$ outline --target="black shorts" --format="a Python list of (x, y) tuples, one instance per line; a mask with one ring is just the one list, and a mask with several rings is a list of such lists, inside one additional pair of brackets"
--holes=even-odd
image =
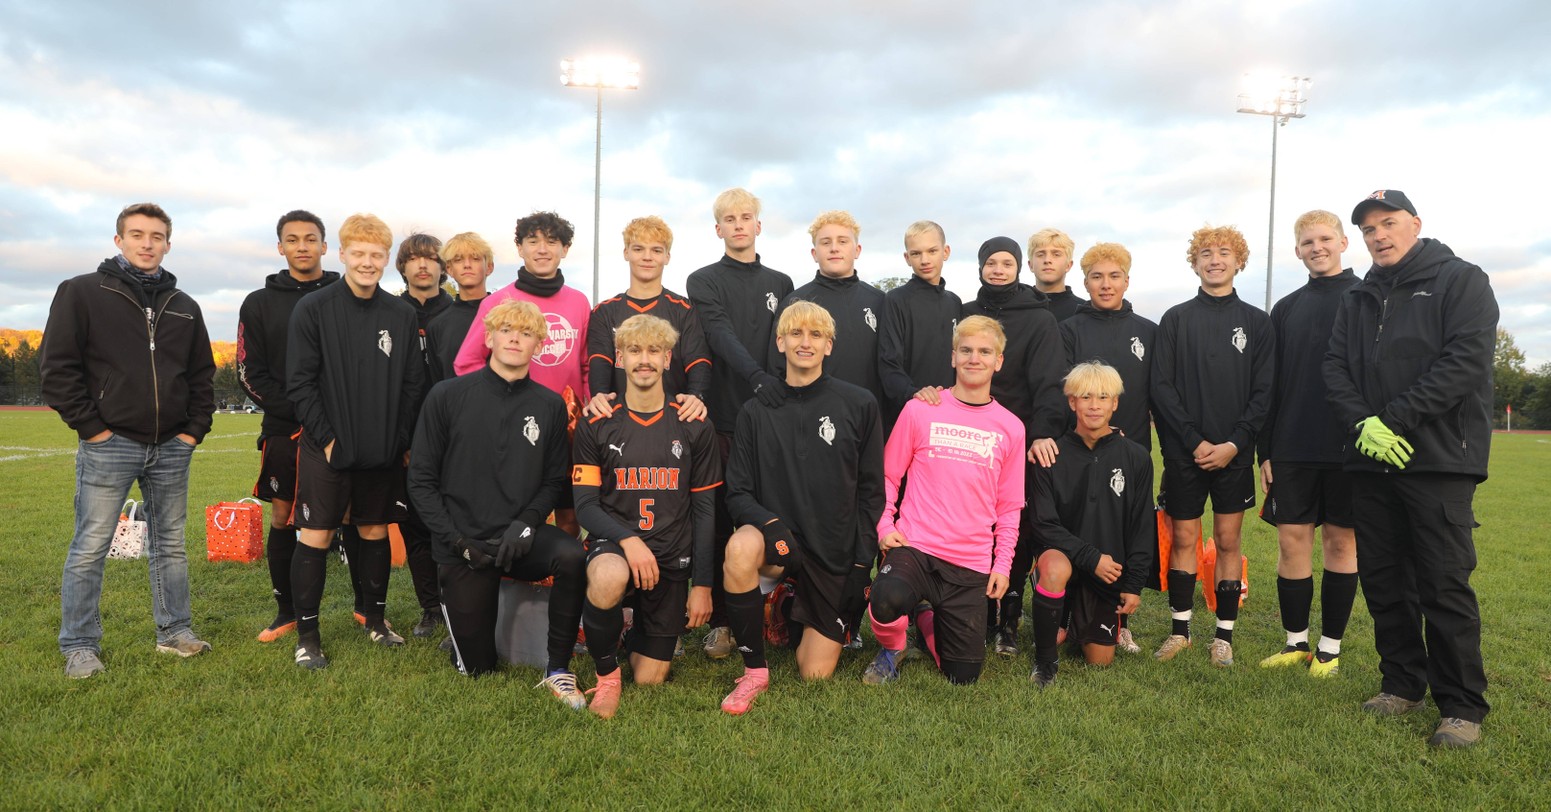
[(281, 435), (263, 435), (261, 450), (261, 470), (251, 495), (268, 503), (275, 499), (290, 501), (295, 498), (298, 447), (297, 436)]
[(1221, 514), (1241, 513), (1255, 506), (1255, 484), (1253, 470), (1247, 466), (1206, 472), (1190, 460), (1164, 460), (1162, 492), (1167, 494), (1165, 509), (1170, 517), (1177, 520), (1199, 519), (1203, 514), (1207, 496), (1210, 495), (1214, 513)]
[(847, 576), (831, 574), (810, 560), (806, 564), (787, 571), (785, 577), (795, 579), (796, 587), (789, 619), (843, 645), (847, 642), (851, 630), (840, 610)]
[(1068, 583), (1065, 599), (1072, 618), (1072, 627), (1075, 640), (1081, 644), (1116, 645), (1119, 619), (1118, 610), (1121, 601), (1119, 591), (1089, 576), (1075, 573)]
[[(663, 567), (659, 560), (659, 580), (654, 588), (642, 591), (628, 581), (622, 605), (633, 608), (632, 636), (668, 639), (669, 659), (677, 639), (687, 628), (687, 606), (691, 574), (688, 568), (670, 569)], [(625, 559), (623, 551), (616, 541), (601, 539), (590, 543), (587, 556), (588, 562), (601, 555), (615, 555)], [(634, 641), (633, 650), (661, 660), (642, 646), (646, 641)]]
[(1320, 467), (1272, 461), (1272, 484), (1261, 517), (1270, 524), (1329, 524), (1345, 528), (1353, 527), (1352, 485), (1350, 474), (1337, 468)]
[(347, 522), (355, 526), (388, 524), (402, 521), (407, 515), (407, 500), (404, 469), (396, 465), (383, 468), (351, 471), (337, 471), (329, 465), (321, 451), (305, 441), (299, 443), (296, 495), (291, 518), (296, 527), (311, 529), (333, 529)]
[(933, 607), (937, 653), (945, 661), (980, 663), (985, 659), (987, 622), (986, 597), (989, 575), (956, 565), (910, 547), (899, 547), (886, 552), (876, 581), (896, 578), (905, 581), (918, 601), (925, 600)]

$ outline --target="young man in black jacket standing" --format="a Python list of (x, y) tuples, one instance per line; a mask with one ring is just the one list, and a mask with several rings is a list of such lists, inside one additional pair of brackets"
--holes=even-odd
[(297, 615), (296, 665), (313, 670), (327, 665), (318, 629), (318, 609), (325, 581), (327, 548), (334, 528), (349, 520), (359, 531), (358, 567), (365, 599), (364, 624), (371, 641), (386, 646), (402, 645), (403, 639), (389, 627), (384, 616), (390, 568), (387, 526), (405, 515), (404, 468), (425, 372), (414, 309), (378, 286), (392, 247), (392, 232), (376, 216), (356, 214), (347, 219), (339, 230), (345, 281), (303, 298), (296, 306), (289, 327), (287, 389), (302, 425), (298, 456), (297, 490), (292, 519), (302, 532), (292, 565), (293, 601)]
[(137, 480), (142, 492), (157, 650), (189, 658), (211, 648), (194, 634), (184, 539), (189, 467), (193, 451), (212, 424), (214, 362), (201, 310), (160, 262), (170, 250), (171, 218), (154, 202), (128, 206), (118, 214), (114, 241), (121, 255), (104, 260), (94, 272), (62, 282), (52, 303), (38, 357), (45, 400), (78, 435), (75, 526), (63, 571), (59, 644), (68, 678), (87, 678), (102, 671), (100, 605), (105, 560), (126, 494)]
[(1034, 288), (1046, 297), (1051, 313), (1059, 324), (1071, 317), (1084, 302), (1065, 282), (1075, 260), (1075, 244), (1071, 237), (1056, 228), (1045, 228), (1032, 235), (1027, 242), (1028, 264), (1034, 279)]
[(1473, 498), (1476, 485), (1487, 477), (1491, 430), (1493, 358), (1499, 310), (1486, 273), (1432, 238), (1420, 238), (1421, 221), (1405, 193), (1381, 189), (1357, 205), (1350, 220), (1359, 227), (1374, 264), (1361, 283), (1346, 294), (1338, 311), (1324, 368), (1330, 403), (1350, 434), (1345, 468), (1352, 472), (1360, 580), (1373, 622), (1382, 678), (1381, 692), (1362, 706), (1369, 712), (1392, 716), (1419, 710), (1429, 688), (1442, 718), (1429, 744), (1446, 748), (1474, 745), (1489, 707), (1485, 699), (1486, 679), (1481, 655), (1479, 606), (1468, 579), (1475, 564)]
[[(1318, 209), (1301, 215), (1295, 222), (1295, 252), (1311, 275), (1307, 284), (1277, 302), (1270, 313), (1276, 340), (1276, 375), (1270, 407), (1258, 445), (1262, 484), (1268, 500), (1261, 517), (1276, 526), (1279, 547), (1277, 593), (1282, 623), (1288, 637), (1283, 650), (1262, 660), (1261, 667), (1308, 666), (1311, 677), (1332, 677), (1338, 672), (1341, 641), (1352, 608), (1358, 583), (1350, 475), (1341, 470), (1347, 431), (1328, 407), (1322, 368), (1338, 306), (1346, 291), (1360, 281), (1350, 269), (1342, 269), (1341, 257), (1348, 244), (1337, 215)], [(1314, 593), (1312, 563), (1315, 526), (1321, 527), (1323, 574), (1321, 590), (1322, 635), (1314, 652), (1309, 644), (1309, 618)]]
[(409, 474), (410, 495), (431, 531), (452, 648), (452, 663), (461, 673), (477, 676), (497, 669), (496, 628), (501, 578), (536, 580), (554, 577), (548, 612), (547, 667), (542, 685), (567, 706), (580, 710), (587, 704), (569, 667), (582, 610), (584, 553), (580, 541), (545, 521), (566, 485), (569, 450), (567, 407), (560, 396), (528, 376), (533, 357), (541, 350), (549, 332), (544, 315), (532, 301), (508, 300), (492, 307), (481, 322), (488, 358), (485, 368), (439, 383), (428, 396), (416, 430)]
[(1215, 585), (1217, 624), (1210, 650), (1210, 663), (1221, 668), (1233, 665), (1232, 636), (1240, 605), (1242, 564), (1240, 542), (1244, 512), (1255, 504), (1254, 445), (1269, 409), (1274, 376), (1275, 342), (1268, 315), (1237, 297), (1233, 279), (1246, 265), (1250, 251), (1241, 233), (1231, 226), (1205, 227), (1194, 232), (1186, 255), (1201, 283), (1197, 296), (1166, 311), (1157, 333), (1151, 391), (1164, 465), (1162, 489), (1173, 538), (1167, 582), (1173, 629), (1154, 656), (1167, 661), (1191, 645), (1190, 628), (1198, 564), (1196, 551), (1206, 499), (1210, 494), (1214, 514), (1213, 531), (1217, 554), (1215, 572), (1208, 582)]
[(943, 267), (952, 253), (942, 229), (935, 221), (923, 220), (911, 224), (904, 233), (904, 258), (913, 272), (909, 280), (886, 293), (878, 341), (878, 366), (885, 397), (885, 425), (891, 425), (906, 403), (919, 393), (924, 399), (935, 398), (940, 390), (954, 385), (952, 334), (963, 313), (963, 306), (959, 296), (948, 289), (942, 277)]
[[(756, 397), (768, 407), (778, 406), (782, 398), (780, 380), (767, 369), (768, 350), (775, 342), (776, 308), (794, 289), (788, 275), (764, 266), (756, 250), (756, 239), (761, 231), (759, 199), (740, 187), (719, 193), (713, 205), (716, 235), (724, 241), (725, 255), (717, 262), (694, 271), (687, 279), (686, 291), (698, 316), (710, 350), (712, 378), (707, 407), (718, 433), (718, 442), (725, 468), (740, 410), (749, 399)], [(713, 612), (703, 650), (715, 660), (730, 656), (734, 643), (726, 616), (725, 595), (719, 580), (713, 586)], [(717, 541), (719, 565), (723, 541), (731, 535), (734, 527), (725, 503), (725, 487), (717, 491)]]

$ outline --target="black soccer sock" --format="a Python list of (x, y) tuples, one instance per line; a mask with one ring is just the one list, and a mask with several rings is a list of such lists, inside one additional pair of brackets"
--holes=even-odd
[(1173, 616), (1171, 634), (1189, 638), (1191, 614), (1193, 610), (1196, 574), (1170, 568), (1168, 572), (1168, 602)]
[(389, 540), (385, 538), (378, 540), (361, 540), (357, 556), (359, 563), (356, 568), (361, 582), (361, 591), (365, 607), (362, 613), (367, 619), (369, 623), (383, 620), (385, 612), (391, 566), (391, 552)]
[(1035, 586), (1031, 614), (1035, 647), (1033, 660), (1036, 664), (1057, 662), (1058, 656), (1057, 638), (1065, 602), (1065, 592), (1055, 595), (1048, 594), (1043, 589)]
[(618, 670), (618, 653), (619, 643), (624, 624), (622, 607), (616, 606), (611, 609), (599, 609), (589, 601), (584, 604), (582, 623), (586, 634), (588, 650), (594, 661), (596, 674), (601, 677)]
[(357, 530), (354, 525), (343, 525), (340, 529), (341, 547), (345, 554), (349, 574), (354, 594), (354, 611), (364, 615), (367, 604), (363, 591), (360, 573), (359, 549), (361, 545), (361, 539)]
[(1218, 620), (1216, 631), (1216, 637), (1230, 643), (1232, 642), (1232, 633), (1239, 611), (1239, 604), (1241, 596), (1241, 583), (1236, 580), (1224, 580), (1217, 583), (1215, 591), (1217, 603), (1216, 611)]
[(317, 635), (319, 607), (324, 589), (328, 551), (298, 544), (294, 550), (290, 575), (293, 605), (297, 620), (298, 633)]
[(1343, 636), (1351, 614), (1359, 581), (1359, 575), (1355, 573), (1337, 573), (1326, 570), (1324, 574), (1321, 589), (1322, 637), (1340, 640)]
[(268, 533), (266, 549), (267, 562), (272, 585), (272, 592), (278, 607), (277, 620), (294, 619), (295, 615), (292, 596), (291, 577), (292, 557), (297, 546), (296, 529), (271, 527)]
[(758, 587), (750, 591), (742, 593), (728, 592), (726, 598), (729, 624), (746, 668), (767, 668), (763, 632), (763, 611), (764, 597)]
[(1278, 576), (1277, 588), (1281, 619), (1283, 627), (1289, 634), (1306, 633), (1309, 628), (1309, 618), (1313, 595), (1313, 576), (1301, 579), (1289, 579)]

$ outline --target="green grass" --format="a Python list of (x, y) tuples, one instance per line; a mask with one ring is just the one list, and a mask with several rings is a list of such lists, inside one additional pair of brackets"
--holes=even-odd
[[(0, 412), (0, 609), (0, 807), (259, 808), (600, 807), (1209, 808), (1551, 808), (1544, 767), (1551, 762), (1551, 655), (1545, 642), (1551, 593), (1551, 530), (1545, 505), (1551, 437), (1497, 436), (1492, 475), (1477, 497), (1480, 596), (1492, 711), (1482, 744), (1468, 752), (1435, 752), (1424, 744), (1437, 710), (1398, 719), (1371, 719), (1356, 709), (1378, 686), (1370, 623), (1360, 603), (1346, 637), (1340, 678), (1320, 683), (1295, 670), (1261, 671), (1253, 663), (1282, 644), (1275, 608), (1273, 534), (1260, 521), (1245, 522), (1253, 588), (1235, 636), (1240, 665), (1224, 674), (1207, 666), (1204, 645), (1168, 664), (1126, 655), (1106, 672), (1065, 662), (1056, 687), (1037, 694), (1026, 681), (1028, 661), (991, 660), (979, 685), (954, 689), (925, 667), (909, 666), (899, 684), (869, 689), (858, 680), (874, 649), (846, 657), (832, 683), (801, 684), (788, 653), (773, 655), (774, 687), (745, 718), (726, 717), (716, 707), (741, 669), (735, 659), (712, 664), (692, 649), (666, 687), (626, 687), (620, 715), (608, 723), (566, 710), (534, 686), (539, 672), (522, 667), (476, 681), (458, 676), (431, 643), (417, 640), (395, 652), (373, 648), (351, 622), (345, 572), (333, 565), (322, 615), (331, 666), (316, 674), (292, 666), (290, 645), (255, 642), (273, 612), (264, 566), (205, 562), (202, 506), (246, 494), (256, 471), (256, 416), (222, 415), (193, 463), (189, 540), (195, 628), (215, 645), (212, 654), (182, 661), (155, 652), (144, 562), (109, 562), (103, 600), (105, 674), (83, 682), (64, 679), (57, 643), (60, 573), (72, 525), (73, 437), (51, 412)], [(1167, 633), (1163, 598), (1150, 591), (1132, 628), (1148, 651)], [(392, 579), (390, 620), (405, 630), (419, 617), (405, 570)], [(1205, 640), (1211, 617), (1198, 602), (1196, 633)], [(576, 667), (590, 686), (590, 661)]]

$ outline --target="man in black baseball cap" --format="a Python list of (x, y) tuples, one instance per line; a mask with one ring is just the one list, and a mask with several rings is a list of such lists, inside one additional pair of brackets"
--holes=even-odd
[(1443, 748), (1474, 745), (1487, 710), (1478, 603), (1468, 580), (1475, 565), (1472, 500), (1477, 484), (1486, 478), (1491, 432), (1493, 354), (1499, 310), (1486, 273), (1434, 239), (1420, 237), (1421, 220), (1405, 193), (1382, 189), (1357, 204), (1352, 216), (1375, 263), (1362, 281), (1346, 293), (1336, 317), (1323, 369), (1330, 403), (1353, 437), (1344, 464), (1352, 479), (1360, 581), (1373, 621), (1382, 677), (1381, 692), (1362, 705), (1367, 712), (1396, 716), (1421, 709), (1429, 688), (1442, 718), (1429, 743)]

